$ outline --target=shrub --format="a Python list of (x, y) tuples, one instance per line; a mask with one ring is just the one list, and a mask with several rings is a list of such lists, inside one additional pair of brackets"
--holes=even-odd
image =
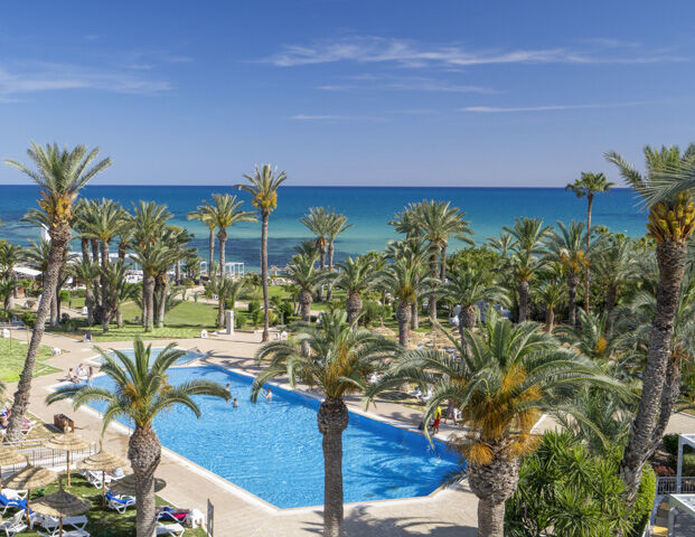
[(246, 322), (246, 317), (241, 314), (236, 312), (234, 320), (235, 329), (242, 329), (244, 326)]
[(663, 442), (664, 450), (668, 452), (672, 457), (677, 457), (678, 451), (678, 434), (668, 434), (663, 437), (662, 444)]
[(251, 300), (248, 304), (248, 308), (247, 308), (249, 313), (252, 313), (260, 310), (260, 302), (256, 300)]
[(233, 301), (229, 298), (225, 298), (224, 301), (224, 308), (227, 310), (233, 309), (234, 307)]
[(641, 537), (645, 527), (649, 520), (654, 502), (656, 493), (657, 481), (656, 474), (650, 465), (645, 465), (638, 493), (631, 516), (631, 520), (633, 525), (628, 535), (631, 537)]
[(59, 293), (59, 297), (61, 302), (65, 303), (69, 301), (71, 296), (69, 290), (61, 290)]
[(25, 312), (22, 316), (22, 322), (28, 327), (33, 329), (35, 325), (36, 321), (36, 316), (34, 313), (30, 312)]

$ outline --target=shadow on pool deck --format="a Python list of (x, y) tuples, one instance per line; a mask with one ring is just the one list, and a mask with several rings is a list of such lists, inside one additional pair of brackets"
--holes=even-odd
[[(396, 517), (376, 518), (368, 512), (368, 507), (355, 507), (345, 519), (345, 534), (349, 536), (358, 536), (367, 535), (377, 537), (410, 537), (426, 535), (433, 537), (476, 537), (478, 529), (470, 526), (462, 526), (450, 523), (440, 522), (418, 518)], [(303, 528), (307, 531), (319, 535), (323, 534), (323, 524), (313, 522)]]

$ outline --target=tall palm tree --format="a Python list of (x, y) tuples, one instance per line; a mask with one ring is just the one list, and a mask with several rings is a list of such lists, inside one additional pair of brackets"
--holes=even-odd
[(621, 287), (635, 279), (637, 265), (633, 243), (626, 236), (612, 235), (607, 238), (601, 239), (597, 246), (597, 252), (594, 256), (593, 266), (598, 280), (604, 287), (605, 291), (605, 302), (604, 309), (607, 316), (608, 332), (612, 330), (614, 313)]
[[(587, 197), (587, 203), (586, 246), (586, 251), (589, 252), (591, 233), (591, 225), (593, 202), (596, 194), (601, 193), (608, 192), (615, 183), (609, 182), (604, 173), (581, 172), (581, 177), (570, 184), (566, 185), (565, 190), (574, 192), (578, 198)], [(585, 269), (585, 312), (589, 313), (590, 287), (590, 264), (587, 263)]]
[[(297, 379), (321, 391), (324, 397), (317, 414), (318, 428), (323, 437), (324, 471), (324, 537), (343, 537), (343, 525), (342, 435), (349, 423), (349, 414), (343, 399), (346, 395), (365, 392), (370, 374), (379, 368), (381, 359), (393, 355), (396, 346), (387, 340), (364, 329), (353, 330), (344, 312), (323, 313), (320, 328), (303, 323), (297, 325), (297, 334), (288, 340), (267, 343), (257, 353), (255, 358), (266, 366), (255, 380), (252, 389), (252, 400), (256, 401), (260, 391), (267, 382), (274, 378), (289, 375), (290, 382), (295, 386)], [(308, 346), (309, 352), (303, 353), (302, 342)]]
[(85, 259), (84, 256), (79, 263), (74, 263), (69, 266), (69, 272), (72, 277), (85, 285), (85, 306), (87, 309), (87, 325), (91, 327), (94, 323), (94, 290), (95, 282), (100, 273), (100, 268), (98, 264), (91, 262), (89, 258)]
[(262, 341), (266, 343), (269, 339), (269, 313), (268, 290), (268, 260), (267, 249), (269, 216), (277, 207), (278, 188), (288, 178), (285, 171), (279, 172), (269, 164), (264, 164), (261, 168), (257, 166), (252, 174), (245, 174), (244, 177), (249, 184), (239, 184), (237, 187), (250, 193), (253, 197), (252, 203), (261, 215), (262, 226), (261, 243), (261, 272), (263, 288), (264, 314), (264, 326)]
[(354, 259), (351, 257), (346, 258), (344, 262), (338, 264), (340, 271), (334, 281), (334, 286), (346, 292), (346, 310), (348, 322), (356, 326), (356, 320), (362, 308), (362, 295), (374, 287), (375, 283), (375, 273), (372, 267), (363, 255)]
[(301, 309), (301, 320), (307, 323), (311, 321), (311, 305), (313, 301), (313, 295), (324, 280), (320, 271), (317, 271), (315, 266), (316, 258), (302, 255), (294, 255), (286, 270), (287, 277), (299, 287), (299, 302)]
[(511, 248), (513, 252), (509, 261), (517, 284), (519, 305), (518, 322), (525, 322), (528, 317), (530, 282), (534, 275), (543, 265), (542, 261), (538, 258), (538, 254), (542, 253), (541, 245), (544, 237), (549, 233), (551, 228), (544, 226), (542, 219), (521, 217), (516, 219), (512, 227), (505, 226), (503, 229), (513, 241)]
[(217, 224), (215, 216), (215, 208), (206, 200), (200, 205), (198, 205), (196, 211), (194, 211), (187, 213), (187, 220), (198, 220), (203, 224), (207, 226), (209, 231), (208, 244), (208, 276), (212, 276), (212, 268), (214, 260), (215, 231), (217, 228)]
[(389, 372), (367, 392), (370, 399), (383, 390), (401, 386), (404, 382), (434, 385), (433, 394), (424, 411), (424, 421), (428, 422), (439, 406), (449, 401), (460, 410), (464, 422), (470, 429), (451, 443), (464, 454), (468, 464), (468, 484), (478, 498), (478, 534), (482, 537), (502, 537), (506, 500), (514, 493), (518, 480), (519, 458), (535, 446), (535, 436), (530, 432), (541, 413), (547, 410), (555, 397), (555, 388), (559, 386), (578, 385), (588, 382), (601, 382), (611, 385), (618, 384), (610, 379), (603, 379), (587, 360), (568, 350), (561, 348), (557, 341), (544, 332), (538, 323), (527, 322), (516, 325), (499, 318), (494, 310), (490, 309), (479, 332), (465, 330), (465, 348), (452, 336), (449, 340), (457, 350), (458, 356), (434, 349), (422, 349), (405, 352), (394, 361)]
[(423, 232), (422, 225), (419, 214), (419, 203), (410, 203), (399, 212), (395, 214), (393, 219), (389, 221), (389, 225), (393, 226), (398, 233), (402, 233), (406, 235), (406, 239), (409, 239), (422, 236)]
[[(405, 263), (415, 266), (419, 266), (421, 270), (420, 274), (423, 278), (425, 273), (424, 268), (427, 264), (430, 251), (426, 242), (422, 237), (413, 236), (404, 240), (392, 241), (388, 243), (385, 253), (385, 257), (394, 261), (401, 260)], [(415, 295), (414, 299), (411, 303), (410, 330), (417, 330), (419, 327), (419, 310), (420, 294)], [(376, 268), (375, 273), (385, 268), (383, 257), (380, 263), (380, 268)], [(377, 260), (371, 259), (372, 264)]]
[(98, 147), (88, 152), (86, 147), (81, 145), (71, 150), (61, 149), (55, 144), (42, 147), (33, 143), (27, 153), (35, 168), (29, 167), (15, 160), (4, 161), (28, 176), (38, 185), (40, 194), (39, 206), (47, 215), (52, 225), (47, 229), (51, 240), (49, 266), (44, 281), (44, 291), (39, 302), (35, 326), (28, 349), (25, 362), (15, 394), (10, 418), (5, 437), (7, 441), (16, 442), (20, 439), (22, 425), (29, 399), (31, 384), (36, 357), (45, 328), (46, 318), (49, 312), (51, 301), (54, 297), (66, 248), (71, 238), (71, 222), (74, 216), (74, 205), (80, 190), (90, 179), (110, 166), (111, 162), (108, 158), (96, 162), (99, 152)]
[(450, 273), (446, 282), (434, 289), (433, 293), (438, 295), (454, 306), (458, 305), (461, 309), (458, 316), (458, 326), (462, 347), (465, 347), (465, 331), (475, 328), (478, 321), (477, 306), (478, 302), (495, 302), (506, 305), (507, 299), (505, 290), (499, 286), (489, 283), (485, 275), (480, 272), (469, 267), (464, 267)]
[(683, 176), (687, 170), (695, 168), (695, 147), (691, 146), (682, 154), (677, 146), (658, 150), (647, 146), (644, 150), (647, 174), (643, 175), (617, 153), (611, 152), (606, 155), (608, 161), (616, 165), (624, 179), (649, 208), (648, 233), (656, 242), (656, 254), (659, 270), (657, 299), (648, 350), (647, 366), (644, 372), (641, 398), (621, 465), (621, 475), (629, 491), (628, 500), (631, 504), (636, 497), (644, 464), (654, 451), (661, 438), (657, 427), (660, 414), (665, 410), (670, 413), (668, 392), (665, 388), (681, 282), (684, 274), (687, 252), (687, 243), (695, 225), (695, 207), (691, 190), (692, 184)]
[(217, 238), (219, 242), (219, 263), (220, 277), (225, 277), (225, 261), (226, 241), (228, 236), (227, 229), (233, 225), (240, 222), (251, 222), (256, 221), (255, 215), (251, 212), (242, 210), (243, 201), (232, 195), (228, 194), (212, 194), (213, 201), (211, 214), (215, 221), (217, 226)]
[[(303, 225), (316, 236), (315, 243), (315, 247), (318, 253), (319, 270), (323, 271), (326, 268), (329, 244), (329, 234), (331, 222), (331, 213), (325, 207), (311, 207), (306, 215), (300, 219)], [(323, 286), (320, 286), (317, 291), (317, 300), (323, 303)]]
[[(0, 243), (0, 272), (3, 278), (11, 280), (16, 283), (17, 279), (16, 267), (22, 260), (24, 255), (23, 250), (20, 246), (10, 242), (2, 240)], [(17, 287), (16, 285), (10, 298), (10, 307), (12, 307), (12, 298), (16, 298)]]
[(585, 248), (584, 231), (584, 223), (573, 221), (567, 226), (558, 220), (556, 228), (560, 231), (553, 230), (547, 237), (545, 243), (548, 251), (547, 258), (553, 262), (557, 263), (563, 268), (566, 275), (568, 292), (569, 312), (568, 321), (571, 326), (577, 325), (576, 289), (579, 284), (581, 271), (588, 263), (588, 252)]
[(545, 331), (552, 334), (554, 328), (557, 309), (565, 302), (566, 289), (559, 277), (554, 275), (549, 275), (543, 279), (539, 286), (535, 289), (534, 294), (535, 299), (542, 304), (545, 309), (546, 314), (545, 319)]
[[(343, 214), (332, 211), (329, 213), (328, 224), (328, 249), (327, 253), (328, 267), (328, 271), (333, 271), (334, 266), (335, 242), (338, 236), (353, 226), (347, 223), (347, 217)], [(327, 293), (326, 300), (330, 302), (332, 295), (332, 283), (329, 283)]]
[(158, 414), (178, 405), (188, 407), (198, 418), (202, 413), (192, 396), (205, 395), (229, 399), (229, 393), (220, 384), (205, 380), (190, 380), (178, 385), (170, 385), (167, 374), (169, 370), (186, 351), (175, 349), (175, 343), (171, 343), (154, 358), (150, 344), (146, 348), (140, 338), (134, 340), (134, 358), (130, 357), (120, 351), (113, 349), (108, 353), (98, 348), (104, 362), (100, 369), (114, 384), (113, 388), (78, 385), (72, 385), (60, 388), (45, 398), (48, 404), (71, 398), (75, 409), (94, 401), (106, 402), (106, 408), (103, 413), (103, 433), (114, 419), (125, 417), (131, 420), (134, 427), (129, 440), (128, 457), (136, 478), (136, 537), (153, 537), (156, 527), (154, 484), (154, 475), (161, 460), (161, 445), (153, 426), (153, 421)]

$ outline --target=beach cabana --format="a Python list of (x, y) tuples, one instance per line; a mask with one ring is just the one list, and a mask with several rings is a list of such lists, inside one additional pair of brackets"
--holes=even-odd
[(58, 474), (45, 468), (35, 467), (29, 463), (29, 459), (26, 458), (27, 466), (13, 475), (5, 482), (5, 487), (22, 490), (27, 490), (26, 505), (26, 513), (27, 521), (29, 521), (30, 509), (31, 490), (44, 487), (54, 482), (58, 479)]
[[(135, 474), (129, 474), (118, 481), (111, 489), (114, 494), (132, 496), (136, 496), (136, 486), (137, 480)], [(155, 493), (160, 491), (166, 487), (166, 483), (163, 479), (155, 478), (154, 489)]]
[[(36, 501), (32, 506), (32, 510), (39, 514), (58, 519), (58, 536), (62, 537), (63, 533), (63, 523), (65, 517), (77, 517), (87, 512), (90, 508), (90, 502), (75, 495), (71, 494), (63, 489), (61, 479), (59, 490)], [(74, 524), (86, 525), (87, 522), (86, 517), (80, 517), (76, 520), (70, 520), (69, 523)]]
[(67, 479), (66, 488), (70, 489), (70, 453), (74, 451), (84, 450), (90, 446), (85, 441), (74, 435), (74, 433), (58, 433), (49, 437), (49, 438), (43, 445), (44, 447), (63, 451), (66, 451)]
[(19, 464), (27, 464), (27, 457), (14, 450), (0, 446), (0, 489), (4, 488), (3, 487), (2, 482), (2, 468), (8, 466), (13, 466)]
[(84, 459), (79, 463), (78, 467), (83, 470), (90, 471), (100, 471), (102, 474), (102, 497), (105, 501), (106, 488), (105, 490), (106, 478), (106, 472), (112, 472), (120, 468), (126, 467), (126, 463), (120, 458), (103, 450), (103, 446), (100, 446), (100, 451)]

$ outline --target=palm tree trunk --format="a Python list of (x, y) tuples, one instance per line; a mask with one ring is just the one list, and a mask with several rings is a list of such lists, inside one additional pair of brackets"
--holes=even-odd
[(478, 537), (503, 537), (504, 533), (504, 526), (505, 506), (504, 502), (496, 503), (486, 499), (480, 499), (478, 505)]
[(161, 458), (161, 445), (153, 429), (150, 426), (144, 429), (137, 426), (129, 440), (128, 456), (134, 473), (136, 477), (136, 537), (154, 537), (156, 528), (154, 482), (154, 475)]
[(405, 348), (407, 348), (409, 339), (409, 325), (411, 313), (411, 305), (401, 301), (398, 306), (396, 315), (397, 317), (399, 328), (399, 344)]
[(417, 330), (419, 327), (419, 310), (417, 301), (414, 301), (411, 305), (411, 313), (410, 328), (413, 330)]
[(553, 307), (548, 307), (546, 313), (546, 324), (545, 329), (547, 333), (552, 333), (554, 326), (555, 313)]
[(153, 314), (154, 310), (154, 292), (155, 280), (154, 276), (148, 274), (143, 281), (143, 305), (145, 310), (143, 315), (144, 327), (146, 332), (152, 331), (154, 326)]
[(585, 279), (585, 312), (589, 314), (590, 304), (590, 265), (588, 255), (590, 244), (590, 238), (591, 222), (593, 199), (593, 194), (589, 191), (587, 198), (588, 203), (587, 218), (586, 245), (586, 256)]
[(568, 317), (568, 324), (571, 326), (576, 326), (578, 321), (576, 313), (577, 308), (576, 305), (576, 289), (578, 281), (577, 275), (571, 272), (568, 276), (568, 306), (569, 310)]
[(359, 313), (362, 308), (362, 299), (360, 293), (357, 291), (351, 291), (348, 295), (346, 302), (347, 319), (350, 324), (354, 323)]
[(225, 301), (224, 296), (220, 294), (219, 296), (218, 294), (218, 325), (220, 328), (224, 328), (225, 322), (224, 309)]
[(175, 282), (178, 286), (181, 282), (181, 259), (177, 259), (175, 267)]
[(94, 322), (94, 301), (92, 293), (91, 282), (85, 282), (85, 306), (87, 309), (87, 322), (88, 326), (92, 326)]
[(81, 249), (82, 257), (85, 262), (89, 262), (91, 261), (89, 249), (89, 239), (85, 237), (81, 238)]
[(208, 246), (209, 254), (208, 259), (209, 257), (208, 264), (208, 277), (212, 276), (212, 269), (214, 262), (214, 243), (215, 239), (214, 234), (214, 228), (209, 228), (209, 242)]
[(166, 301), (168, 290), (168, 278), (165, 274), (161, 279), (160, 298), (158, 306), (159, 310), (158, 315), (158, 320), (157, 324), (158, 328), (164, 328), (164, 321), (166, 313)]
[(226, 251), (225, 253), (227, 236), (226, 231), (221, 229), (218, 233), (219, 247), (219, 261), (220, 259), (219, 275), (222, 280), (225, 276), (225, 259)]
[(441, 262), (439, 278), (440, 279), (442, 283), (444, 283), (446, 278), (446, 265), (447, 247), (445, 244), (441, 249)]
[[(328, 245), (328, 270), (331, 271), (333, 270), (334, 262), (334, 242), (332, 238)], [(327, 286), (326, 301), (329, 302), (331, 301), (332, 297), (333, 282), (331, 280)]]
[(98, 239), (91, 238), (90, 242), (91, 240), (92, 258), (93, 262), (99, 263), (99, 243)]
[(124, 324), (123, 321), (123, 315), (121, 309), (119, 308), (116, 313), (117, 324), (118, 328), (122, 328)]
[(269, 313), (268, 280), (268, 266), (267, 251), (268, 229), (268, 224), (269, 214), (263, 211), (262, 216), (261, 256), (261, 274), (263, 291), (264, 313), (264, 326), (262, 338), (262, 342), (267, 342), (269, 339)]
[(318, 429), (323, 436), (322, 444), (324, 457), (324, 537), (343, 537), (343, 520), (344, 516), (343, 499), (342, 456), (343, 455), (342, 440), (343, 431), (347, 428), (349, 420), (348, 410), (343, 401), (339, 399), (327, 398), (320, 406), (317, 416)]
[[(106, 274), (102, 273), (100, 281), (101, 281), (102, 301), (102, 326), (105, 326), (104, 331), (108, 331), (108, 323), (110, 320), (109, 312), (112, 306), (109, 302), (109, 283)], [(109, 242), (105, 240), (101, 240), (101, 262), (102, 270), (106, 270), (110, 262), (109, 255)]]
[[(437, 318), (437, 301), (435, 295), (431, 295), (429, 298), (429, 315), (431, 319), (436, 320)], [(430, 262), (432, 274), (432, 277), (436, 278), (438, 276), (437, 263), (437, 254), (435, 253), (431, 255)]]
[(521, 280), (518, 285), (519, 303), (519, 309), (518, 322), (521, 323), (526, 321), (528, 317), (529, 295), (529, 282), (525, 280)]
[[(58, 327), (59, 323), (58, 313), (57, 296), (57, 290), (56, 288), (51, 299), (50, 310), (50, 328), (54, 329)], [(44, 284), (44, 293), (45, 291), (45, 283)], [(44, 277), (44, 283), (45, 279)]]
[(627, 488), (627, 499), (630, 504), (634, 502), (641, 479), (643, 465), (655, 450), (654, 435), (657, 425), (670, 355), (674, 326), (674, 321), (678, 306), (681, 282), (684, 272), (687, 249), (685, 244), (666, 239), (657, 245), (656, 254), (659, 270), (656, 307), (650, 336), (647, 363), (643, 376), (643, 383), (639, 406), (630, 431), (629, 440), (621, 462), (621, 477)]
[(20, 440), (23, 421), (29, 401), (31, 385), (36, 358), (45, 329), (46, 320), (54, 297), (63, 260), (65, 249), (71, 235), (69, 226), (65, 225), (54, 228), (51, 234), (51, 241), (49, 253), (48, 266), (44, 276), (43, 285), (43, 291), (39, 304), (36, 319), (23, 369), (14, 396), (14, 400), (5, 437), (6, 442), (16, 442)]
[[(319, 249), (319, 255), (320, 271), (323, 271), (325, 269), (326, 257), (326, 251), (323, 247)], [(323, 290), (324, 288), (322, 284), (317, 291), (317, 302), (324, 302), (324, 297)]]

